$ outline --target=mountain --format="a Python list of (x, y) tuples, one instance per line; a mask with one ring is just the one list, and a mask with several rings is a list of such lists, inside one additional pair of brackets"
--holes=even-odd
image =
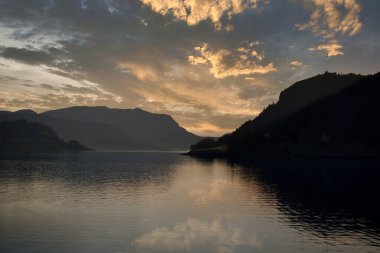
[(369, 151), (373, 149), (380, 150), (380, 118), (377, 116), (380, 108), (380, 73), (364, 78), (335, 95), (326, 98), (310, 105), (281, 123), (281, 126), (272, 126), (272, 140), (278, 142), (298, 142), (302, 141), (315, 142), (326, 142), (333, 144), (344, 145), (346, 149), (350, 146), (356, 146)]
[(23, 119), (32, 122), (38, 122), (47, 125), (53, 129), (63, 140), (67, 141), (74, 139), (79, 141), (88, 147), (100, 150), (153, 150), (158, 148), (148, 144), (133, 140), (116, 128), (106, 124), (88, 123), (53, 118), (42, 114), (38, 114), (31, 110), (23, 110), (19, 111), (13, 112), (4, 111), (0, 112), (0, 121), (11, 121)]
[(185, 150), (192, 144), (200, 140), (200, 137), (190, 133), (181, 127), (168, 115), (150, 113), (139, 109), (110, 109), (106, 107), (72, 107), (63, 109), (46, 112), (39, 114), (31, 110), (21, 110), (16, 112), (0, 111), (0, 121), (8, 121), (24, 119), (33, 122), (39, 122), (47, 125), (53, 129), (63, 139), (67, 141), (73, 139), (77, 140), (89, 147), (99, 150)]
[(233, 154), (241, 153), (260, 154), (322, 155), (371, 155), (380, 153), (380, 132), (380, 120), (376, 115), (380, 108), (380, 73), (370, 76), (363, 76), (350, 74), (344, 75), (327, 73), (296, 83), (281, 93), (279, 101), (265, 109), (258, 117), (245, 123), (232, 133), (224, 136), (217, 140), (207, 139), (192, 146), (192, 153)]
[(129, 136), (134, 139), (158, 147), (165, 149), (178, 150), (182, 150), (186, 149), (201, 138), (193, 134), (180, 127), (174, 119), (168, 115), (151, 113), (140, 109), (112, 109), (105, 107), (89, 107), (79, 106), (44, 112), (42, 115), (51, 117), (52, 118), (76, 121), (77, 122), (88, 123), (107, 124), (117, 129), (127, 136)]
[(337, 93), (347, 87), (364, 78), (362, 75), (351, 74), (341, 75), (334, 73), (325, 72), (324, 74), (320, 75), (304, 80), (295, 83), (280, 93), (278, 102), (270, 105), (259, 115), (253, 120), (246, 123), (248, 125), (252, 125), (255, 129), (264, 127), (279, 121), (289, 116), (310, 104), (319, 100)]
[(80, 143), (72, 140), (68, 142), (65, 142), (59, 138), (57, 134), (49, 127), (40, 123), (32, 123), (25, 120), (14, 121), (0, 122), (0, 152), (42, 152), (59, 151), (70, 151), (89, 150)]

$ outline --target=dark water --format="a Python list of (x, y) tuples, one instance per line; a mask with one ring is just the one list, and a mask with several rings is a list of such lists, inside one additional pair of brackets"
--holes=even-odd
[(219, 160), (211, 161), (199, 160), (170, 153), (110, 153), (91, 152), (79, 154), (45, 154), (29, 156), (0, 156), (0, 252), (111, 252), (257, 252), (380, 252), (380, 210), (379, 206), (380, 170), (379, 162), (372, 160), (351, 159), (347, 160), (281, 159), (261, 159), (245, 163), (237, 163)]

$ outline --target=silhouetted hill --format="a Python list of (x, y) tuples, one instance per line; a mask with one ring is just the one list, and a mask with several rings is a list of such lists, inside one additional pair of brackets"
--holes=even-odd
[(338, 93), (325, 99), (317, 101), (284, 121), (280, 125), (274, 126), (270, 129), (271, 133), (271, 140), (277, 142), (323, 142), (327, 144), (336, 144), (348, 147), (348, 145), (355, 145), (362, 150), (380, 150), (380, 118), (377, 116), (380, 108), (380, 73), (375, 75), (363, 78), (359, 81)]
[(87, 146), (99, 150), (185, 150), (193, 143), (197, 142), (201, 138), (187, 131), (181, 127), (168, 115), (150, 113), (139, 109), (110, 109), (106, 107), (72, 107), (63, 109), (51, 111), (39, 114), (31, 110), (22, 110), (15, 112), (0, 111), (0, 121), (9, 121), (23, 119), (33, 122), (39, 122), (50, 126), (62, 139), (67, 140), (75, 139)]
[(270, 105), (262, 111), (263, 112), (254, 119), (245, 123), (244, 126), (251, 127), (251, 126), (257, 129), (267, 126), (283, 119), (298, 111), (308, 105), (326, 97), (334, 94), (362, 79), (363, 76), (354, 74), (338, 75), (340, 74), (324, 72), (324, 74), (300, 81), (295, 83), (280, 93), (278, 102)]
[(77, 141), (72, 140), (68, 142), (65, 142), (59, 138), (57, 134), (49, 127), (40, 123), (32, 123), (25, 120), (21, 120), (17, 121), (0, 122), (0, 152), (38, 152), (45, 151), (43, 152), (60, 151), (70, 151), (89, 150), (86, 147)]
[[(218, 154), (229, 153), (281, 154), (314, 155), (370, 155), (380, 153), (380, 135), (378, 131), (380, 127), (379, 119), (376, 115), (380, 107), (380, 73), (372, 76), (341, 75), (326, 73), (297, 83), (282, 92), (279, 101), (263, 111), (256, 119), (246, 122), (234, 132), (224, 136), (215, 142), (214, 148), (206, 147), (204, 153), (211, 151)], [(192, 146), (193, 153), (203, 151), (198, 146)], [(322, 91), (318, 91), (317, 86), (319, 81)], [(326, 90), (326, 79), (330, 85)], [(226, 151), (220, 151), (222, 146)], [(309, 89), (311, 95), (306, 94)]]
[(23, 119), (32, 122), (39, 122), (47, 125), (53, 129), (63, 140), (67, 141), (74, 139), (79, 141), (88, 147), (100, 150), (157, 150), (158, 148), (152, 145), (133, 140), (116, 128), (110, 125), (104, 124), (80, 122), (49, 117), (50, 116), (38, 114), (30, 110), (20, 110), (22, 111), (12, 112), (4, 111), (0, 112), (0, 121), (10, 121)]
[(139, 109), (112, 109), (105, 107), (87, 107), (82, 106), (78, 107), (73, 107), (50, 111), (44, 113), (42, 114), (50, 117), (86, 123), (90, 123), (107, 124), (117, 129), (126, 135), (131, 137), (136, 140), (166, 149), (174, 149), (183, 150), (188, 148), (193, 143), (197, 142), (200, 138), (181, 127), (169, 115), (152, 113)]

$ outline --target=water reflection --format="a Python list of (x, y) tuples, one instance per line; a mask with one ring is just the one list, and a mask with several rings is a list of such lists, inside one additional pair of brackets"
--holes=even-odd
[(352, 235), (372, 245), (380, 246), (380, 205), (378, 198), (380, 191), (379, 185), (380, 173), (380, 162), (375, 159), (337, 159), (277, 158), (259, 159), (247, 161), (227, 161), (233, 167), (240, 164), (236, 170), (243, 179), (249, 183), (260, 184), (263, 191), (269, 195), (275, 195), (280, 212), (286, 215), (292, 226), (302, 231), (306, 229), (312, 232), (318, 237), (336, 240), (344, 240), (339, 243), (351, 243), (340, 237)]
[(101, 183), (103, 187), (108, 184), (115, 186), (119, 184), (125, 184), (134, 187), (140, 187), (147, 183), (165, 186), (169, 186), (170, 181), (170, 177), (173, 172), (176, 165), (181, 162), (180, 157), (176, 155), (161, 155), (161, 153), (130, 153), (127, 156), (122, 153), (105, 153), (90, 152), (86, 153), (57, 153), (35, 154), (7, 155), (0, 155), (0, 180), (5, 182), (12, 180), (30, 182), (36, 179), (52, 180), (71, 185), (71, 187), (79, 187), (74, 184), (98, 187)]
[(331, 252), (335, 251), (352, 252), (377, 252), (380, 246), (377, 196), (379, 192), (376, 180), (379, 175), (377, 162), (366, 160), (284, 160), (264, 159), (247, 162), (240, 162), (217, 160), (200, 160), (169, 153), (90, 153), (79, 154), (45, 154), (29, 156), (0, 156), (0, 252), (293, 252)]
[(247, 250), (260, 249), (261, 247), (260, 243), (256, 237), (249, 232), (230, 224), (224, 224), (226, 221), (221, 218), (210, 221), (203, 221), (193, 218), (178, 224), (171, 228), (165, 227), (156, 228), (156, 229), (135, 239), (134, 243), (137, 247), (147, 251), (157, 250), (164, 252), (186, 252), (209, 251), (211, 247), (217, 252), (234, 252), (238, 250)]

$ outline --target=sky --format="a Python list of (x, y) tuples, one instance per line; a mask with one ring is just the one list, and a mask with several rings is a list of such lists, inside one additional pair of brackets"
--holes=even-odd
[(150, 112), (169, 114), (182, 126), (191, 132), (204, 136), (219, 136), (235, 129), (246, 120), (253, 118), (270, 103), (276, 102), (281, 91), (297, 81), (325, 72), (373, 74), (380, 71), (380, 1), (376, 0), (0, 0), (0, 110), (14, 111), (27, 108), (38, 112), (72, 106), (107, 106), (113, 108), (141, 108)]

